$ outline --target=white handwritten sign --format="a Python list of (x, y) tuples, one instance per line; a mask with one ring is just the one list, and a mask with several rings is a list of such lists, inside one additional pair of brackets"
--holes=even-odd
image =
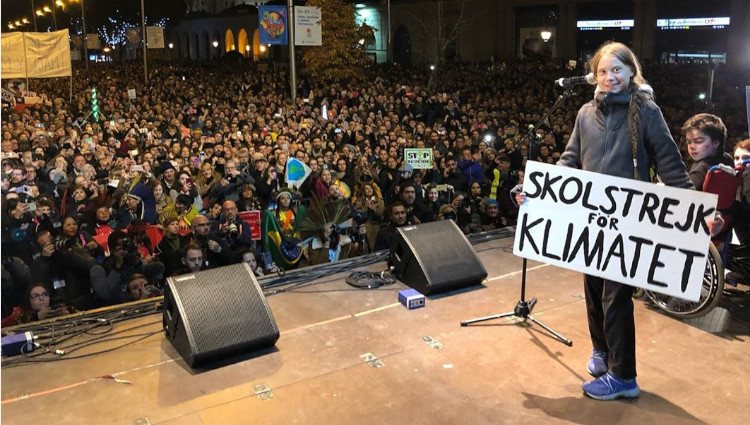
[(520, 209), (514, 244), (514, 253), (519, 256), (574, 270), (691, 301), (699, 299), (710, 240), (706, 219), (714, 217), (717, 195), (690, 190), (670, 187), (530, 161), (527, 165), (523, 188), (527, 199)]

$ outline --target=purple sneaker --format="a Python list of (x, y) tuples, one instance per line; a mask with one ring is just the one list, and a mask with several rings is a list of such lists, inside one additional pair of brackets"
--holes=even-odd
[(592, 376), (596, 378), (601, 376), (605, 374), (608, 370), (608, 352), (603, 351), (595, 348), (592, 353), (587, 365), (587, 370)]
[(599, 400), (614, 400), (620, 398), (635, 398), (639, 396), (639, 388), (635, 379), (626, 380), (618, 378), (610, 372), (608, 372), (596, 379), (585, 383), (581, 386), (586, 396)]

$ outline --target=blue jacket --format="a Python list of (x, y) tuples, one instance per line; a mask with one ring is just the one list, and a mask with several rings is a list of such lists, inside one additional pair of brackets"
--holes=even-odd
[(470, 160), (459, 160), (457, 164), (459, 169), (468, 177), (468, 182), (469, 188), (473, 182), (477, 181), (481, 184), (483, 184), (485, 180), (484, 173), (480, 163)]

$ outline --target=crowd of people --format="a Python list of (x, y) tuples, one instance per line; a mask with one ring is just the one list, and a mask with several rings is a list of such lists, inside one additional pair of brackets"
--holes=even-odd
[[(558, 95), (550, 82), (557, 77), (582, 73), (559, 62), (518, 61), (501, 63), (459, 64), (444, 68), (433, 89), (427, 90), (430, 70), (399, 67), (372, 68), (365, 79), (337, 85), (300, 78), (298, 99), (290, 100), (285, 72), (262, 71), (252, 65), (236, 67), (163, 64), (151, 68), (147, 85), (135, 64), (95, 64), (89, 72), (77, 69), (70, 100), (66, 80), (32, 80), (32, 89), (45, 98), (34, 106), (4, 101), (2, 112), (2, 314), (4, 326), (159, 295), (166, 277), (246, 261), (258, 276), (328, 262), (389, 248), (396, 226), (451, 219), (467, 234), (515, 224), (517, 209), (508, 191), (521, 181), (526, 160), (557, 163), (570, 137), (579, 107), (590, 99), (593, 88), (581, 88), (532, 133), (528, 126), (536, 124)], [(718, 150), (727, 151), (746, 134), (742, 93), (728, 75), (717, 70), (712, 106), (697, 98), (704, 85), (695, 76), (705, 71), (701, 66), (658, 65), (648, 73), (674, 140), (683, 140), (683, 123), (690, 117), (709, 108), (726, 123), (727, 134)], [(404, 158), (403, 148), (431, 148), (432, 168), (415, 170)], [(289, 162), (305, 163), (311, 172), (299, 186), (287, 183)], [(92, 89), (96, 88), (99, 114), (92, 114)], [(17, 91), (19, 82), (6, 82)]]

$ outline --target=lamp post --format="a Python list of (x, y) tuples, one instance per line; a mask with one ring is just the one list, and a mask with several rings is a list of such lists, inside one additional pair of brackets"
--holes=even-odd
[(295, 39), (294, 41), (295, 34), (294, 13), (293, 0), (288, 0), (288, 5), (287, 26), (289, 30), (288, 42), (289, 46), (290, 76), (290, 94), (292, 103), (294, 103), (297, 96), (296, 77)]
[[(214, 48), (218, 49), (219, 42), (215, 40), (212, 43), (212, 44)], [(219, 53), (217, 49), (216, 56), (217, 58), (219, 57)]]
[(142, 31), (142, 35), (143, 53), (144, 75), (145, 82), (148, 83), (147, 59), (146, 41), (145, 36), (146, 38), (145, 14), (144, 0), (141, 0), (141, 9)]
[(388, 27), (387, 42), (387, 59), (389, 64), (393, 64), (393, 49), (392, 42), (391, 19), (391, 4), (390, 0), (387, 0), (387, 23)]
[(47, 13), (51, 13), (53, 18), (53, 26), (56, 32), (57, 28), (56, 17), (56, 14), (54, 4), (53, 5), (52, 9), (48, 6), (44, 6), (42, 10), (45, 14)]
[(30, 0), (31, 4), (31, 10), (33, 19), (34, 27), (34, 31), (38, 33), (36, 16), (35, 9), (34, 0)]
[(81, 10), (82, 23), (83, 31), (83, 39), (84, 57), (84, 61), (86, 70), (90, 69), (89, 68), (88, 58), (87, 37), (87, 32), (86, 25), (84, 0), (80, 0)]

